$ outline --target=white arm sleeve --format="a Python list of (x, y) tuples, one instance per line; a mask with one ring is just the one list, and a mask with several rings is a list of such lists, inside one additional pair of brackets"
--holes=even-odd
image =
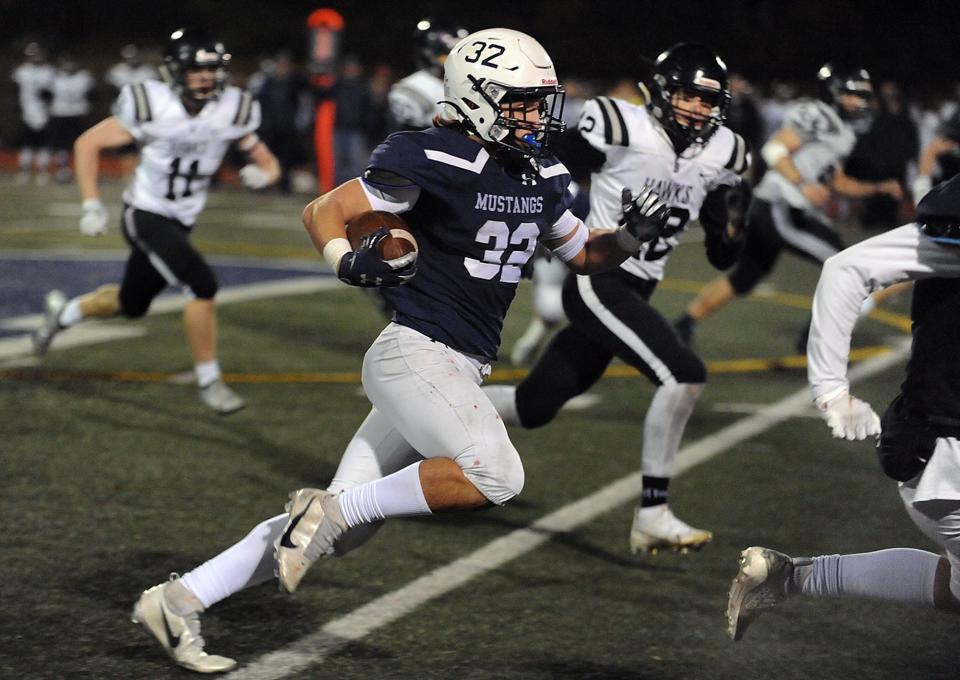
[(361, 179), (360, 184), (370, 203), (373, 210), (385, 211), (396, 214), (408, 211), (413, 208), (420, 195), (420, 186), (409, 186), (386, 189), (371, 185)]
[(848, 387), (847, 373), (851, 336), (863, 301), (873, 292), (898, 282), (936, 277), (960, 277), (960, 253), (954, 248), (937, 244), (921, 236), (915, 223), (910, 223), (861, 242), (831, 257), (825, 262), (813, 300), (812, 320), (807, 350), (808, 380), (814, 399), (834, 390)]

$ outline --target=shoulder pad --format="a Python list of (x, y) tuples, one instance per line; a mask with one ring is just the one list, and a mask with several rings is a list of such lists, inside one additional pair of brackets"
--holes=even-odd
[(605, 142), (610, 145), (623, 146), (629, 146), (630, 141), (627, 126), (622, 113), (615, 99), (605, 96), (600, 96), (593, 98), (597, 103), (603, 119)]
[(732, 151), (730, 156), (724, 167), (739, 175), (744, 173), (748, 169), (749, 163), (749, 151), (747, 143), (741, 135), (733, 133), (734, 142)]
[(144, 82), (140, 82), (129, 85), (132, 94), (135, 110), (135, 118), (136, 122), (141, 124), (153, 120), (153, 115), (146, 86)]
[(250, 123), (251, 116), (253, 108), (254, 98), (251, 92), (247, 90), (243, 90), (240, 94), (235, 114), (232, 120), (232, 125), (240, 127), (244, 127)]

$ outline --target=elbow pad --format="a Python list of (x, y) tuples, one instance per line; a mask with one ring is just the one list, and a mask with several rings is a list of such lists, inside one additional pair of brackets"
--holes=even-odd
[(776, 139), (772, 139), (765, 143), (761, 150), (761, 155), (764, 160), (770, 167), (774, 167), (779, 161), (790, 155), (790, 151), (784, 143)]

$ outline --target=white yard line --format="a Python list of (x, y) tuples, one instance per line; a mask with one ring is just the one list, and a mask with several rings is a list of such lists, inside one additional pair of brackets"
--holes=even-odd
[[(218, 291), (217, 304), (222, 305), (253, 300), (314, 293), (343, 286), (335, 277), (318, 275), (293, 278), (270, 282), (232, 286)], [(83, 345), (99, 343), (139, 336), (145, 332), (136, 326), (120, 325), (115, 320), (111, 322), (92, 321), (83, 323), (56, 337), (50, 351)], [(0, 362), (7, 366), (15, 364), (9, 360), (21, 359), (28, 364), (32, 354), (31, 342), (28, 335), (0, 339)], [(150, 314), (176, 313), (182, 310), (187, 300), (184, 296), (175, 295), (158, 298), (151, 306)], [(0, 321), (0, 327), (9, 330), (32, 330), (42, 322), (42, 314), (29, 314)]]
[[(466, 556), (433, 571), (327, 624), (321, 629), (279, 650), (262, 656), (227, 677), (237, 680), (269, 680), (283, 678), (319, 663), (351, 641), (358, 640), (445, 594), (488, 572), (541, 546), (555, 533), (568, 532), (638, 497), (643, 476), (638, 472), (622, 478), (596, 492), (543, 517), (524, 529), (513, 531)], [(726, 450), (812, 408), (809, 390), (804, 388), (750, 416), (685, 447), (679, 452), (675, 469), (675, 476), (711, 459)], [(873, 376), (903, 361), (909, 351), (909, 340), (903, 340), (892, 352), (860, 363), (848, 372), (851, 383)]]

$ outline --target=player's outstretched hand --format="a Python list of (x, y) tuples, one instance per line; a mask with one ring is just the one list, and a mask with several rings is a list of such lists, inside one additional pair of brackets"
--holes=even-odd
[(633, 198), (630, 188), (623, 188), (622, 196), (623, 219), (621, 223), (633, 238), (642, 243), (652, 241), (659, 237), (662, 233), (669, 215), (669, 209), (660, 199), (658, 195), (648, 188), (643, 189)]
[(393, 287), (406, 283), (417, 273), (417, 251), (411, 252), (392, 260), (384, 261), (380, 255), (378, 247), (381, 241), (391, 235), (386, 227), (381, 228), (365, 237), (359, 248), (343, 255), (340, 260), (337, 273), (340, 280), (350, 285), (365, 287)]
[(876, 436), (880, 434), (880, 418), (873, 410), (870, 404), (849, 394), (848, 390), (844, 387), (828, 393), (816, 399), (816, 405), (835, 438), (851, 440), (861, 440), (871, 436)]
[(82, 205), (82, 214), (79, 225), (82, 234), (88, 236), (100, 236), (106, 234), (109, 217), (108, 212), (99, 199), (86, 199)]

